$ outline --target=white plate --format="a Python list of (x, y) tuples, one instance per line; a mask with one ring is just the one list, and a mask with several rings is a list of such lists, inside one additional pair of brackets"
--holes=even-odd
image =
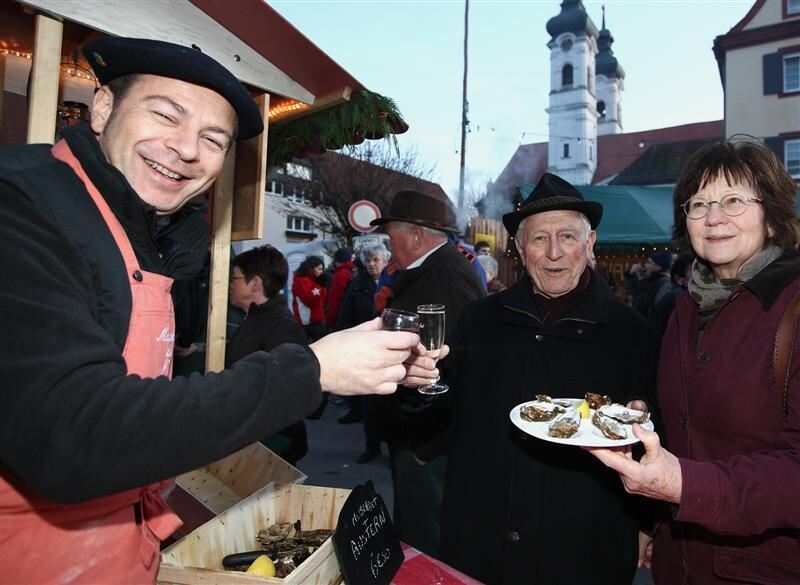
[[(582, 419), (578, 430), (571, 438), (558, 438), (549, 436), (548, 431), (552, 421), (538, 422), (532, 422), (522, 419), (520, 415), (521, 408), (531, 404), (536, 401), (530, 401), (515, 406), (510, 412), (510, 418), (513, 424), (527, 434), (546, 441), (568, 445), (588, 447), (615, 447), (633, 444), (639, 442), (633, 433), (632, 425), (619, 425), (625, 429), (628, 436), (626, 439), (616, 440), (606, 438), (599, 429), (592, 424), (591, 419)], [(583, 399), (564, 399), (554, 398), (554, 402), (568, 401), (576, 407)], [(651, 420), (641, 425), (644, 429), (652, 431), (654, 427)]]

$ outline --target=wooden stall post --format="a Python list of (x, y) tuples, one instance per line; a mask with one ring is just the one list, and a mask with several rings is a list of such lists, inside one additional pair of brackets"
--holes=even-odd
[(2, 122), (3, 112), (3, 97), (5, 89), (5, 79), (6, 65), (7, 55), (0, 55), (0, 123)]
[(268, 131), (267, 127), (270, 98), (269, 94), (262, 94), (254, 99), (265, 122), (265, 132), (255, 137), (239, 142), (236, 157), (232, 227), (231, 240), (238, 241), (252, 239), (261, 239), (263, 235), (263, 221), (265, 192), (266, 188)]
[(34, 48), (31, 72), (31, 80), (29, 98), (27, 143), (53, 143), (55, 138), (63, 27), (63, 22), (42, 14), (37, 14), (36, 19)]
[(236, 157), (236, 143), (233, 143), (213, 192), (212, 236), (209, 290), (209, 306), (206, 355), (206, 372), (214, 372), (224, 370), (226, 330), (228, 300), (232, 205), (235, 175)]

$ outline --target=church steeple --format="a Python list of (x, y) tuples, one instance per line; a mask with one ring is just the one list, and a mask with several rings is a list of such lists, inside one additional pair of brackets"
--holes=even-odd
[(624, 78), (625, 74), (614, 55), (613, 49), (611, 47), (614, 41), (612, 34), (606, 27), (605, 22), (605, 4), (602, 7), (602, 27), (599, 33), (598, 40), (598, 54), (596, 60), (596, 73), (599, 75), (605, 75), (608, 77), (615, 77)]
[(551, 37), (548, 46), (551, 52), (551, 73), (550, 102), (547, 112), (549, 116), (548, 170), (575, 185), (591, 185), (596, 167), (598, 114), (596, 109), (595, 76), (598, 31), (585, 9), (581, 0), (562, 0), (560, 13), (547, 22), (546, 28)]
[(598, 135), (622, 133), (621, 112), (621, 93), (624, 88), (625, 73), (615, 56), (611, 46), (614, 41), (612, 34), (606, 27), (605, 16), (605, 5), (602, 5), (602, 27), (598, 36), (598, 52), (596, 60), (596, 66), (597, 110), (599, 115), (598, 126)]

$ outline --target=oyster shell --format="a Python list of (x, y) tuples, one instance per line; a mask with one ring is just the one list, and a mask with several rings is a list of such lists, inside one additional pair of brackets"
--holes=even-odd
[(573, 411), (562, 415), (555, 419), (549, 426), (548, 435), (552, 437), (561, 438), (570, 438), (578, 431), (581, 421), (580, 413)]
[(542, 402), (549, 403), (553, 402), (552, 398), (550, 396), (542, 394), (537, 394), (534, 399), (538, 402)]
[(646, 422), (650, 419), (650, 413), (628, 408), (616, 403), (611, 405), (601, 406), (597, 412), (606, 417), (611, 418), (618, 422), (625, 424), (630, 424), (637, 423), (642, 424)]
[(557, 416), (565, 412), (564, 408), (551, 402), (536, 401), (520, 408), (520, 417), (524, 420), (532, 422), (543, 422), (552, 420)]
[(594, 426), (600, 430), (603, 434), (606, 437), (613, 440), (621, 440), (627, 438), (627, 434), (624, 428), (613, 419), (603, 415), (598, 411), (596, 411), (591, 419)]
[(585, 398), (590, 408), (596, 410), (602, 406), (612, 404), (612, 400), (609, 396), (596, 393), (587, 392), (585, 395)]

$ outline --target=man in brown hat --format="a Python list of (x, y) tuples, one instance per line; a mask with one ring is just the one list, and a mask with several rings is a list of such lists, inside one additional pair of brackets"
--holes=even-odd
[[(413, 311), (421, 304), (444, 304), (446, 309), (446, 330), (451, 331), (466, 304), (485, 295), (483, 286), (471, 265), (448, 239), (448, 233), (456, 232), (455, 217), (449, 202), (417, 191), (401, 191), (394, 196), (386, 216), (372, 221), (372, 225), (382, 225), (389, 235), (392, 258), (401, 270), (393, 284), (387, 307)], [(377, 413), (376, 427), (382, 430), (389, 446), (394, 488), (394, 520), (402, 540), (430, 555), (438, 556), (441, 503), (446, 463), (445, 448), (442, 440), (449, 422), (448, 398), (444, 397), (432, 399), (408, 388), (401, 388), (391, 397), (369, 397), (370, 405)]]
[(579, 191), (555, 175), (545, 174), (520, 211), (504, 215), (504, 224), (513, 237), (526, 272), (515, 285), (466, 308), (448, 340), (452, 354), (441, 363), (442, 377), (449, 384), (455, 405), (449, 440), (448, 467), (442, 519), (442, 560), (485, 583), (524, 583), (617, 585), (631, 582), (637, 565), (638, 503), (625, 493), (619, 480), (578, 446), (554, 444), (526, 435), (511, 424), (509, 414), (516, 406), (542, 393), (555, 398), (583, 398), (586, 392), (599, 392), (622, 404), (641, 398), (653, 406), (658, 341), (655, 334), (635, 311), (610, 296), (588, 265), (602, 211), (600, 204), (584, 200)]

